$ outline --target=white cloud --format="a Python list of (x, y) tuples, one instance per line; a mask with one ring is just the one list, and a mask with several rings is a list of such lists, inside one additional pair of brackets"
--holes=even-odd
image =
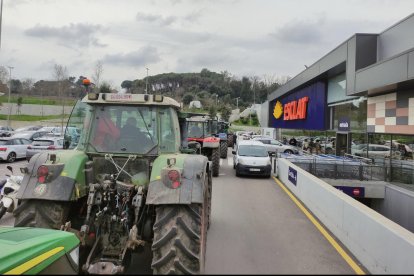
[(15, 0), (4, 2), (0, 56), (0, 66), (14, 66), (13, 75), (17, 78), (51, 79), (53, 74), (53, 67), (55, 63), (67, 66), (70, 76), (92, 75), (96, 60), (102, 60), (104, 69), (103, 79), (119, 86), (123, 80), (146, 77), (145, 67), (149, 67), (152, 75), (170, 72), (199, 72), (203, 67), (216, 72), (226, 70), (239, 77), (246, 75), (259, 75), (294, 76), (304, 69), (304, 64), (310, 65), (355, 33), (379, 33), (410, 14), (414, 9), (414, 0), (312, 0), (292, 0), (286, 1), (252, 0), (148, 0), (144, 1), (126, 0), (113, 1), (107, 0), (55, 0)]

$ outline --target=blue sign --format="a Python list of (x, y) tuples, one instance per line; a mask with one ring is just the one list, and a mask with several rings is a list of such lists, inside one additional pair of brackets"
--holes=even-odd
[(334, 187), (348, 195), (355, 198), (364, 198), (365, 196), (365, 188), (363, 187), (359, 187), (341, 186), (334, 186)]
[(269, 127), (275, 128), (294, 129), (319, 130), (325, 130), (328, 128), (327, 115), (326, 92), (326, 85), (322, 82), (317, 82), (285, 97), (282, 97), (275, 99), (269, 103)]
[(338, 131), (350, 131), (350, 121), (349, 117), (341, 117), (343, 118), (339, 118), (338, 123)]
[(289, 166), (288, 177), (289, 181), (296, 186), (297, 182), (297, 171), (294, 169), (290, 167)]

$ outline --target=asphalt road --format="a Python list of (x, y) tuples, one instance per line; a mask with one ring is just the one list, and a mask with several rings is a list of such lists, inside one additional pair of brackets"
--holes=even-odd
[[(211, 226), (208, 233), (205, 274), (355, 274), (352, 269), (276, 183), (273, 179), (245, 177), (236, 177), (232, 165), (232, 155), (229, 147), (228, 159), (221, 159), (220, 176), (213, 179), (213, 188)], [(130, 273), (152, 273), (148, 270), (143, 271), (139, 268), (150, 266), (150, 248), (147, 247), (145, 256), (140, 256), (137, 265), (130, 269)], [(13, 225), (14, 220), (12, 214), (6, 214), (1, 220), (0, 225)], [(27, 161), (20, 161), (10, 165), (17, 169), (16, 173), (20, 174), (19, 167), (27, 165)], [(5, 175), (8, 163), (0, 162), (0, 177)]]
[(355, 274), (352, 269), (285, 193), (272, 179), (262, 179), (247, 177), (236, 177), (233, 167), (231, 150), (227, 160), (222, 160), (219, 177), (213, 179), (212, 211), (211, 224), (207, 237), (206, 274)]

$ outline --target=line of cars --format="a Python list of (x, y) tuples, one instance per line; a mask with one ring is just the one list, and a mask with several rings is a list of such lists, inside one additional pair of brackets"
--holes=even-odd
[[(28, 160), (37, 153), (46, 150), (55, 150), (64, 148), (64, 138), (61, 132), (61, 127), (51, 127), (33, 126), (14, 130), (9, 136), (0, 137), (0, 161), (14, 162), (18, 159), (24, 158)], [(65, 132), (72, 137), (72, 141), (79, 139), (80, 134), (80, 130), (74, 127), (65, 128)]]

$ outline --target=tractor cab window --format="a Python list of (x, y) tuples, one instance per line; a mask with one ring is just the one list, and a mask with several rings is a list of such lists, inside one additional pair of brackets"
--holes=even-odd
[(171, 108), (159, 108), (159, 115), (160, 137), (160, 151), (165, 153), (172, 152), (170, 153), (177, 152), (179, 149), (180, 144), (180, 140), (179, 133), (180, 133), (179, 124), (177, 117), (173, 112), (176, 112)]
[[(85, 130), (85, 125), (87, 121), (85, 118), (87, 114), (88, 106), (87, 104), (79, 100), (78, 100), (72, 111), (66, 127), (64, 131), (64, 148), (74, 149), (78, 145), (80, 138), (82, 134), (82, 130)], [(90, 127), (88, 124), (86, 127)]]
[(207, 129), (203, 129), (208, 125), (202, 122), (194, 121), (189, 121), (188, 124), (188, 137), (193, 138), (202, 138), (204, 137), (204, 133), (206, 130)]
[(149, 106), (117, 106), (97, 106), (94, 114), (89, 144), (94, 151), (101, 152), (113, 152), (139, 154), (153, 153), (158, 144), (157, 131), (156, 108)]
[(214, 134), (218, 133), (218, 124), (217, 120), (209, 120), (210, 129), (209, 129), (208, 133), (210, 134)]

